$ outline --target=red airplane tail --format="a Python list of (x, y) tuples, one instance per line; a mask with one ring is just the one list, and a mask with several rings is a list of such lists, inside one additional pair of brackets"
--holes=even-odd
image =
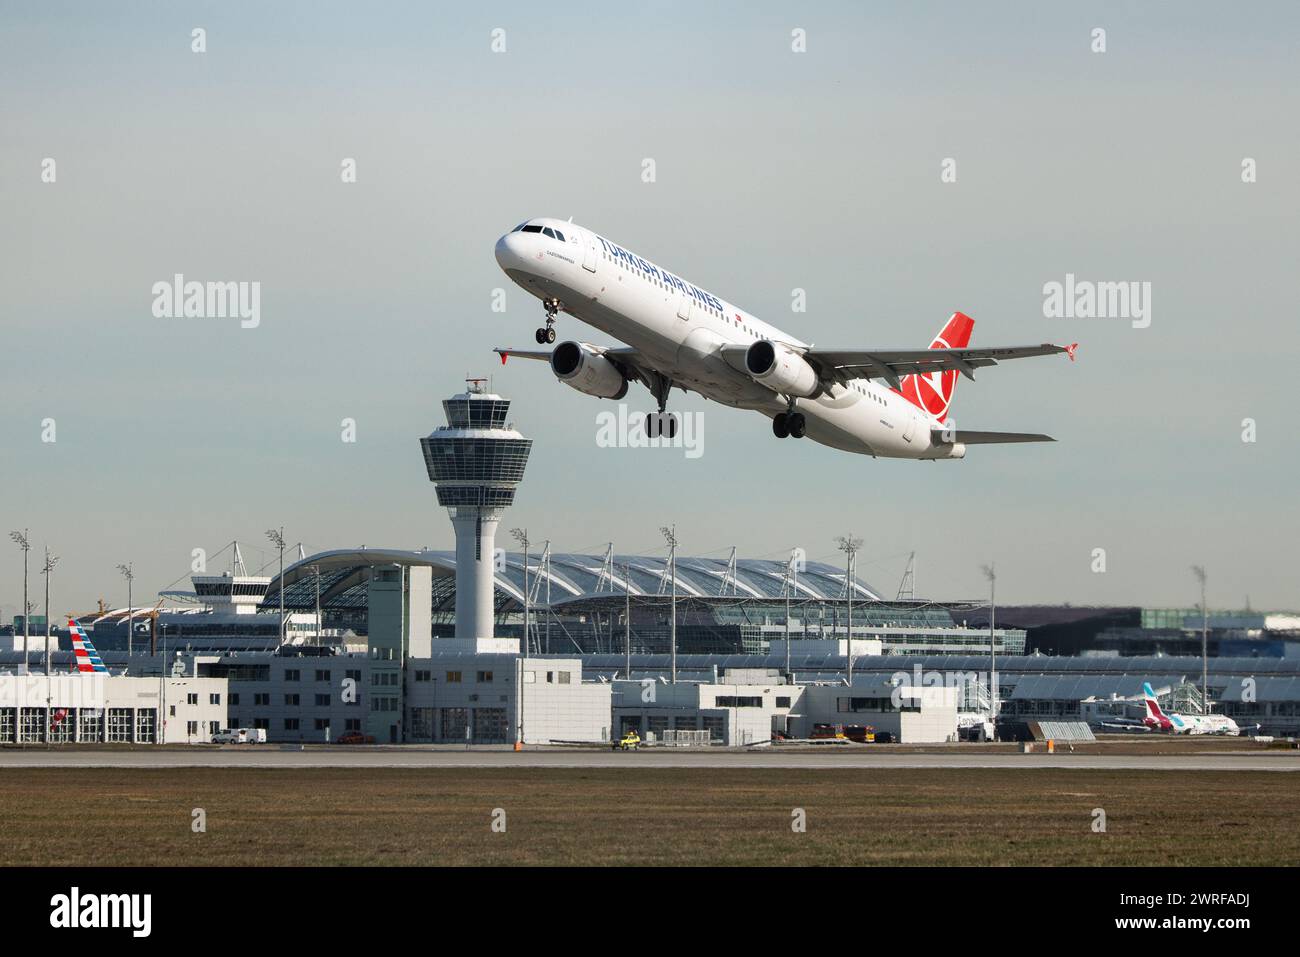
[[(914, 374), (903, 377), (900, 383), (902, 395), (918, 407), (932, 415), (941, 422), (946, 421), (955, 389), (958, 372), (953, 370), (923, 374)], [(969, 345), (974, 323), (973, 319), (960, 312), (955, 312), (930, 344), (930, 349), (959, 349)]]

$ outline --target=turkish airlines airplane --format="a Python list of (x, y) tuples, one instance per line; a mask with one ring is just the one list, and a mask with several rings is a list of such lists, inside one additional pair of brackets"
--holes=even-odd
[(1207, 735), (1240, 735), (1241, 730), (1234, 720), (1228, 716), (1215, 714), (1191, 715), (1163, 712), (1158, 702), (1156, 694), (1149, 683), (1143, 683), (1143, 694), (1147, 712), (1145, 723), (1154, 730), (1172, 734)]
[(949, 414), (958, 373), (972, 379), (975, 370), (1007, 359), (1065, 353), (1073, 360), (1077, 344), (968, 348), (974, 320), (955, 312), (927, 349), (832, 350), (815, 348), (595, 233), (567, 221), (546, 218), (527, 221), (497, 240), (495, 260), (511, 280), (544, 303), (546, 319), (535, 335), (539, 346), (556, 341), (555, 318), (561, 310), (628, 345), (607, 347), (574, 340), (561, 342), (551, 350), (496, 349), (504, 364), (510, 355), (548, 361), (558, 380), (588, 395), (622, 400), (633, 380), (647, 386), (660, 410), (647, 416), (646, 431), (652, 437), (676, 435), (676, 418), (664, 411), (672, 387), (694, 391), (713, 401), (767, 415), (777, 438), (806, 436), (831, 447), (872, 456), (931, 460), (963, 458), (968, 445), (1055, 441), (1041, 434), (956, 430)]

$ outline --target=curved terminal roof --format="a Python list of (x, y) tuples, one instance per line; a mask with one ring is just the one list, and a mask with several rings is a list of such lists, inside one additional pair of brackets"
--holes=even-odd
[[(435, 598), (454, 594), (455, 552), (449, 551), (364, 548), (325, 551), (303, 559), (284, 569), (285, 607), (311, 607), (315, 599), (315, 567), (319, 568), (322, 607), (364, 607), (370, 567), (383, 564), (427, 566), (433, 570)], [(548, 562), (551, 604), (597, 595), (623, 594), (626, 588), (635, 596), (671, 593), (666, 556), (613, 556), (613, 575), (605, 574), (605, 556), (553, 552)], [(728, 559), (679, 556), (675, 565), (678, 597), (784, 598), (786, 561), (737, 558), (734, 578), (728, 574)], [(808, 562), (797, 578), (797, 598), (833, 600), (844, 599), (845, 570), (822, 562)], [(498, 597), (523, 603), (524, 569), (522, 553), (512, 552), (504, 554), (505, 567), (495, 575)], [(528, 563), (529, 586), (537, 600), (546, 601), (548, 574), (539, 552), (531, 552)], [(865, 601), (882, 599), (878, 591), (858, 578), (853, 584), (853, 598)], [(264, 604), (279, 604), (279, 577), (268, 584)]]

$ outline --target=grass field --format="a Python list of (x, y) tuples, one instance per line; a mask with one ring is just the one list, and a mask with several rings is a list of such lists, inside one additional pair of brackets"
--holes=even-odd
[[(1293, 810), (1300, 802), (1300, 773), (948, 769), (936, 770), (529, 769), (237, 770), (29, 769), (0, 773), (0, 866), (45, 865), (403, 865), (914, 865), (1056, 864), (1073, 865), (1271, 865), (1300, 863), (1300, 833)], [(806, 811), (806, 833), (792, 831), (792, 809)], [(1094, 808), (1105, 809), (1107, 833), (1093, 833)], [(506, 833), (491, 830), (494, 808), (506, 811)], [(191, 831), (194, 808), (206, 813), (206, 833)]]

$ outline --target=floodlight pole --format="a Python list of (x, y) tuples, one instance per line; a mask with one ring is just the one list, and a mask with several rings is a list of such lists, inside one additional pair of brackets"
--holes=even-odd
[(28, 529), (24, 529), (22, 532), (16, 531), (11, 532), (10, 537), (22, 549), (24, 556), (23, 593), (23, 661), (20, 673), (24, 675), (28, 674), (28, 657), (29, 623), (31, 607), (28, 597), (28, 572), (30, 545), (28, 538)]
[(282, 525), (277, 529), (267, 530), (266, 534), (269, 540), (279, 548), (279, 644), (284, 645), (286, 638), (284, 595), (284, 556), (285, 542), (283, 533), (284, 529)]
[(676, 551), (678, 543), (675, 533), (675, 525), (668, 527), (661, 527), (661, 532), (664, 536), (669, 546), (669, 572), (671, 580), (670, 619), (670, 682), (675, 685), (677, 681), (677, 625), (676, 612), (677, 584), (675, 564)]
[(133, 654), (133, 596), (132, 592), (133, 584), (133, 563), (117, 564), (117, 569), (123, 574), (128, 583), (128, 658)]
[(990, 583), (990, 619), (989, 630), (990, 676), (989, 686), (990, 698), (990, 722), (995, 724), (997, 715), (997, 686), (996, 663), (995, 634), (995, 600), (996, 572), (993, 564), (983, 566), (983, 573)]
[(850, 691), (850, 708), (853, 672), (852, 632), (853, 585), (856, 567), (856, 553), (862, 543), (862, 539), (851, 536), (841, 536), (837, 540), (840, 549), (846, 553), (846, 568), (845, 589), (847, 601), (846, 648), (846, 671), (847, 681)]
[(45, 579), (45, 652), (44, 656), (45, 674), (49, 676), (52, 668), (51, 657), (51, 627), (49, 593), (49, 586), (50, 576), (60, 557), (51, 554), (46, 546), (43, 572)]
[(630, 637), (631, 633), (630, 616), (630, 565), (624, 564), (625, 590), (625, 662), (626, 678), (631, 681), (631, 652)]
[(529, 554), (529, 542), (527, 529), (513, 528), (510, 532), (523, 547), (524, 594), (524, 611), (523, 634), (518, 673), (518, 712), (516, 750), (523, 746), (525, 734), (524, 721), (524, 703), (526, 668), (526, 657), (528, 653), (530, 605), (530, 596), (528, 566)]
[(1207, 575), (1203, 566), (1193, 566), (1193, 572), (1200, 584), (1200, 601), (1202, 613), (1202, 699), (1202, 713), (1209, 714), (1208, 678), (1208, 607), (1206, 603), (1206, 593)]

